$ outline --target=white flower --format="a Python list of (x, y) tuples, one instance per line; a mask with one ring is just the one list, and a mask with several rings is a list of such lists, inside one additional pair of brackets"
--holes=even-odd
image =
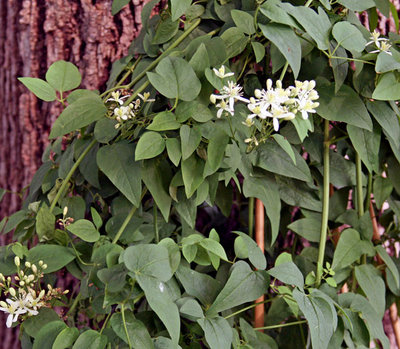
[(390, 44), (388, 39), (384, 38), (380, 38), (380, 33), (375, 29), (370, 38), (371, 40), (372, 41), (367, 42), (366, 46), (371, 45), (369, 44), (374, 44), (377, 49), (378, 50), (370, 51), (370, 53), (375, 53), (384, 52), (390, 55), (392, 55), (391, 51), (390, 53), (391, 44)]
[(9, 314), (6, 321), (6, 325), (9, 329), (10, 328), (14, 322), (18, 321), (18, 316), (27, 312), (27, 310), (19, 307), (19, 306), (18, 302), (16, 302), (10, 299), (6, 299), (6, 302), (1, 301), (0, 304), (0, 310), (4, 312)]
[(114, 109), (114, 114), (116, 117), (117, 121), (121, 122), (121, 120), (125, 121), (135, 116), (135, 115), (133, 112), (133, 107), (134, 109), (133, 103), (132, 105), (126, 106), (122, 106)]
[(153, 102), (156, 100), (154, 99), (149, 99), (150, 95), (150, 93), (149, 92), (145, 92), (143, 95), (139, 93), (138, 95), (143, 101), (144, 102)]
[(225, 73), (225, 67), (223, 64), (218, 70), (215, 68), (213, 68), (213, 70), (216, 76), (222, 79), (227, 78), (225, 77), (233, 76), (234, 74), (233, 72), (227, 73)]
[(123, 100), (129, 97), (128, 95), (126, 96), (121, 97), (119, 91), (114, 91), (116, 92), (111, 92), (112, 98), (107, 99), (106, 102), (111, 101), (118, 103), (121, 105), (123, 105), (124, 101)]
[(277, 131), (279, 130), (279, 119), (290, 120), (294, 119), (295, 118), (295, 114), (293, 112), (289, 111), (287, 107), (281, 106), (279, 107), (273, 107), (272, 110), (272, 114), (274, 130)]
[(249, 100), (241, 96), (244, 94), (241, 92), (242, 88), (241, 86), (229, 80), (228, 85), (229, 86), (224, 86), (222, 90), (221, 91), (221, 95), (214, 95), (215, 99), (218, 99), (223, 100), (228, 99), (229, 101), (229, 107), (232, 112), (234, 111), (234, 102), (237, 101), (241, 101), (249, 104)]
[(220, 103), (216, 104), (216, 107), (219, 108), (217, 112), (217, 118), (221, 118), (222, 114), (224, 111), (229, 113), (232, 117), (234, 114), (234, 112), (226, 102), (225, 100), (221, 100)]

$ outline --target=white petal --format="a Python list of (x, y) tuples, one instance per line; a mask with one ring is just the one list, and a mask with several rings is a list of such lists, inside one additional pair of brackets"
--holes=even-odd
[(277, 131), (279, 130), (279, 120), (277, 118), (273, 118), (273, 120), (274, 130)]
[(10, 328), (12, 326), (13, 320), (13, 316), (11, 313), (7, 318), (6, 324), (7, 328)]

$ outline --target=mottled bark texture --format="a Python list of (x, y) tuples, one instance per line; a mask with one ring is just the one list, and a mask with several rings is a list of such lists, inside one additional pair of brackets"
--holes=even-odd
[[(34, 173), (41, 163), (41, 155), (48, 142), (48, 134), (52, 123), (59, 112), (58, 107), (51, 103), (43, 103), (34, 96), (21, 84), (17, 81), (17, 77), (26, 76), (43, 78), (48, 67), (55, 61), (62, 59), (72, 62), (77, 65), (83, 77), (82, 88), (101, 89), (107, 80), (112, 62), (127, 54), (130, 43), (138, 32), (141, 24), (140, 14), (144, 0), (134, 0), (115, 17), (111, 15), (111, 0), (0, 0), (0, 127), (0, 188), (4, 188), (17, 192), (28, 185)], [(6, 329), (4, 317), (0, 317), (0, 326), (1, 348), (19, 348), (16, 332)], [(0, 219), (18, 209), (21, 202), (17, 195), (7, 194), (0, 206)], [(0, 244), (4, 245), (10, 237), (0, 236)]]

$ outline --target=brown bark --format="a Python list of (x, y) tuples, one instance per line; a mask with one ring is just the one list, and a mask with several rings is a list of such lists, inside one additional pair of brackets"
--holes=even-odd
[[(17, 81), (17, 77), (26, 76), (43, 78), (48, 67), (55, 61), (62, 59), (72, 62), (77, 65), (83, 77), (82, 88), (99, 89), (105, 85), (112, 62), (127, 54), (130, 43), (138, 32), (141, 24), (140, 15), (144, 0), (134, 0), (117, 15), (113, 17), (111, 13), (111, 0), (0, 0), (0, 7), (0, 97), (0, 188), (4, 188), (17, 192), (28, 185), (34, 173), (41, 164), (41, 156), (48, 142), (48, 134), (52, 123), (60, 111), (55, 104), (42, 102), (35, 97), (21, 84)], [(0, 205), (0, 219), (18, 210), (21, 202), (17, 195), (7, 194)], [(1, 348), (19, 348), (14, 331), (7, 330), (3, 316), (0, 320)], [(10, 237), (0, 236), (0, 244), (5, 244)]]

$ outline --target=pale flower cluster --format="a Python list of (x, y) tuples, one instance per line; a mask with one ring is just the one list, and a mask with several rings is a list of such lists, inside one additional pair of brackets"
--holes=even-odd
[(391, 45), (388, 39), (384, 38), (380, 38), (380, 33), (375, 29), (370, 38), (371, 40), (365, 45), (367, 46), (371, 44), (375, 44), (376, 50), (369, 52), (371, 53), (375, 53), (384, 52), (390, 55), (393, 55), (390, 51)]
[[(315, 81), (295, 81), (295, 86), (290, 86), (285, 89), (282, 86), (282, 82), (278, 80), (273, 88), (273, 83), (271, 79), (267, 79), (267, 89), (255, 89), (253, 98), (247, 99), (243, 97), (242, 88), (239, 84), (229, 81), (222, 89), (219, 94), (211, 94), (210, 101), (217, 106), (217, 117), (219, 118), (224, 114), (233, 116), (235, 102), (240, 101), (246, 103), (251, 113), (247, 118), (245, 124), (250, 127), (254, 124), (253, 118), (257, 117), (263, 120), (271, 117), (275, 131), (279, 131), (279, 119), (290, 120), (295, 118), (297, 113), (300, 113), (303, 119), (308, 119), (308, 114), (317, 112), (315, 109), (320, 105), (316, 101), (319, 97), (315, 87)], [(216, 76), (223, 78), (234, 75), (231, 73), (225, 73), (225, 68), (223, 65), (219, 70), (213, 69)]]
[(111, 92), (112, 98), (108, 98), (106, 102), (115, 102), (118, 106), (113, 109), (113, 114), (114, 118), (119, 122), (116, 124), (115, 128), (119, 128), (124, 122), (135, 117), (141, 105), (141, 100), (144, 102), (152, 102), (156, 100), (152, 99), (149, 99), (150, 93), (147, 92), (143, 94), (137, 94), (141, 98), (132, 103), (127, 104), (129, 105), (124, 106), (124, 99), (128, 98), (130, 95), (121, 96), (120, 91)]
[(35, 290), (39, 284), (40, 280), (43, 276), (42, 271), (46, 269), (47, 265), (40, 261), (37, 266), (28, 262), (25, 263), (25, 271), (21, 269), (21, 260), (16, 255), (14, 262), (17, 268), (17, 274), (14, 278), (14, 283), (11, 277), (5, 278), (3, 274), (0, 273), (0, 290), (4, 290), (4, 294), (8, 297), (5, 301), (0, 301), (0, 310), (8, 314), (6, 322), (6, 327), (11, 327), (13, 323), (18, 321), (20, 316), (34, 316), (38, 314), (38, 310), (43, 306), (47, 306), (49, 301), (53, 298), (58, 298), (63, 294), (67, 293), (68, 291), (62, 292), (58, 289), (54, 289), (48, 284), (48, 293), (44, 290)]

